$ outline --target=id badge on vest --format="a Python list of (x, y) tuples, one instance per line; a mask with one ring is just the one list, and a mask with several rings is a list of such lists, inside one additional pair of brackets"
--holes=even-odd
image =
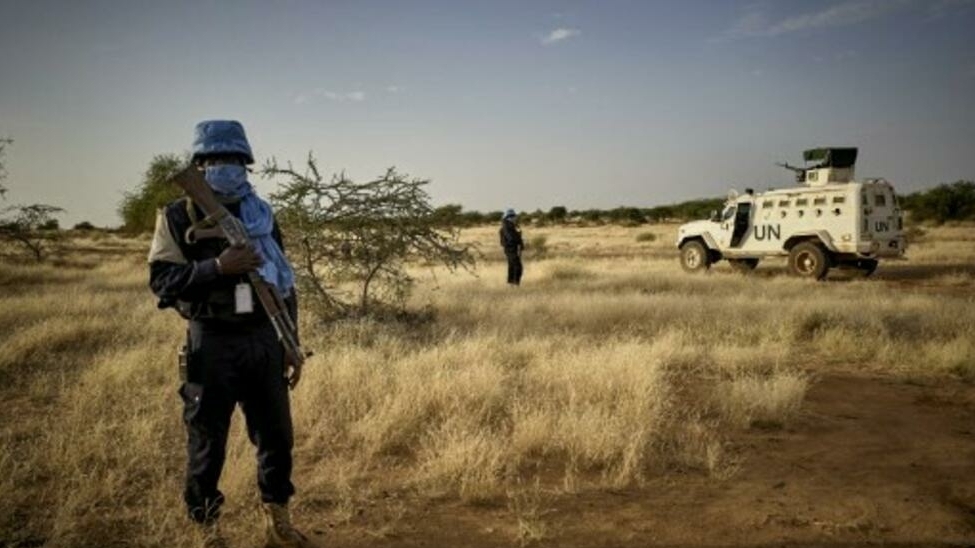
[(235, 314), (245, 314), (253, 312), (253, 296), (250, 284), (246, 283), (238, 283), (235, 288)]

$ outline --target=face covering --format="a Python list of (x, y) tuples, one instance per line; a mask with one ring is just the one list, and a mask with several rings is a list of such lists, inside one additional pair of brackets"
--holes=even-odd
[(207, 166), (205, 169), (205, 178), (209, 185), (219, 194), (240, 198), (252, 191), (251, 185), (247, 182), (247, 172), (245, 167), (241, 165), (229, 164)]

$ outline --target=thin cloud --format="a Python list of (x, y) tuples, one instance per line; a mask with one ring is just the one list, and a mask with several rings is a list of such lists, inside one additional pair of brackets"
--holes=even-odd
[(330, 101), (353, 101), (357, 102), (366, 100), (366, 93), (359, 91), (339, 92), (320, 88), (315, 90), (315, 95), (326, 98)]
[(293, 99), (294, 104), (299, 105), (308, 103), (314, 99), (325, 99), (330, 101), (343, 102), (362, 102), (366, 100), (366, 95), (364, 91), (336, 92), (322, 88), (318, 88), (309, 92), (302, 92), (294, 94)]
[(725, 34), (728, 37), (734, 37), (753, 36), (760, 35), (769, 26), (768, 17), (763, 13), (759, 11), (750, 11), (739, 18)]
[(388, 93), (395, 94), (399, 93), (404, 90), (401, 86), (397, 85), (390, 85), (385, 88)]
[(541, 43), (544, 45), (549, 45), (564, 41), (581, 34), (580, 30), (572, 28), (558, 28), (549, 32), (546, 36), (541, 39)]
[(741, 16), (724, 35), (725, 38), (758, 37), (773, 37), (793, 33), (813, 30), (848, 26), (880, 18), (890, 13), (914, 5), (914, 0), (848, 0), (827, 7), (821, 10), (794, 15), (779, 19), (773, 19), (760, 10), (753, 9)]

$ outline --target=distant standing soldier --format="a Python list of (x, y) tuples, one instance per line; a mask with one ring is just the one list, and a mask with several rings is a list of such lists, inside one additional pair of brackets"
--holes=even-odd
[(520, 285), (523, 269), (521, 255), (524, 248), (524, 244), (521, 232), (517, 225), (517, 215), (513, 209), (508, 209), (504, 214), (502, 221), (502, 225), (499, 232), (501, 245), (503, 248), (508, 264), (507, 283), (516, 286)]
[(295, 491), (291, 481), (293, 434), (288, 388), (297, 385), (301, 370), (285, 351), (264, 309), (257, 303), (246, 273), (256, 269), (261, 278), (278, 289), (296, 326), (297, 308), (293, 269), (284, 255), (281, 235), (269, 204), (256, 195), (247, 178), (246, 165), (255, 162), (242, 125), (236, 121), (212, 120), (196, 125), (191, 170), (197, 170), (227, 209), (244, 223), (251, 246), (230, 247), (220, 232), (207, 224), (203, 211), (186, 196), (170, 203), (159, 213), (149, 256), (151, 287), (162, 309), (172, 307), (188, 320), (187, 343), (181, 354), (183, 416), (188, 436), (184, 497), (191, 519), (200, 524), (204, 547), (227, 546), (216, 525), (224, 498), (217, 485), (224, 463), (228, 431), (235, 406), (240, 403), (250, 439), (257, 448), (258, 485), (267, 527), (267, 547), (304, 547), (316, 546), (291, 525), (287, 503)]

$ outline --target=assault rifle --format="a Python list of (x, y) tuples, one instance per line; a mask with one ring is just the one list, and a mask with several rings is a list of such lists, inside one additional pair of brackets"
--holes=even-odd
[[(192, 201), (200, 207), (207, 216), (203, 222), (213, 222), (232, 247), (244, 247), (250, 245), (246, 231), (241, 221), (227, 210), (217, 199), (201, 172), (196, 167), (191, 165), (173, 177), (172, 182), (181, 188)], [(296, 375), (291, 383), (293, 388), (306, 358), (312, 354), (305, 354), (300, 347), (297, 337), (297, 329), (287, 310), (284, 300), (276, 286), (268, 283), (254, 269), (246, 274), (262, 306), (270, 320), (293, 368)]]

